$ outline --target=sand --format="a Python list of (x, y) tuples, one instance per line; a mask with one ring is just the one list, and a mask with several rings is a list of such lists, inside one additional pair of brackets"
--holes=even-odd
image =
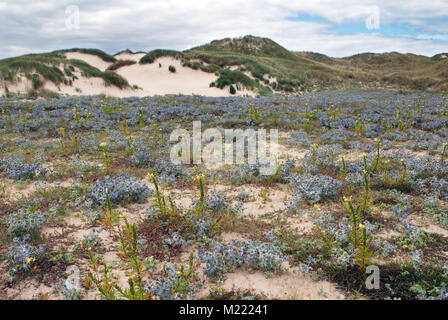
[(95, 55), (87, 54), (76, 52), (66, 52), (65, 55), (67, 59), (75, 59), (84, 61), (94, 67), (102, 71), (104, 71), (112, 64), (111, 62), (107, 62), (103, 60), (99, 57)]
[[(210, 87), (210, 83), (216, 80), (217, 76), (212, 73), (204, 72), (200, 70), (195, 70), (181, 65), (181, 61), (170, 57), (162, 57), (155, 60), (154, 63), (141, 65), (137, 64), (123, 67), (117, 70), (117, 73), (129, 81), (130, 85), (136, 85), (141, 88), (139, 96), (143, 96), (159, 94), (193, 94), (209, 96), (230, 96), (230, 92), (227, 88), (221, 89)], [(171, 65), (177, 69), (175, 73), (170, 72), (167, 68)], [(245, 91), (241, 91), (237, 94), (250, 94), (250, 92)]]
[[(119, 68), (115, 72), (125, 78), (131, 86), (137, 86), (132, 88), (122, 89), (111, 85), (106, 87), (103, 78), (93, 77), (88, 78), (82, 76), (80, 71), (75, 68), (74, 74), (79, 78), (74, 80), (72, 85), (61, 84), (57, 85), (49, 80), (45, 82), (44, 88), (65, 95), (95, 95), (102, 94), (114, 97), (139, 97), (169, 94), (199, 95), (216, 97), (225, 96), (231, 96), (228, 86), (222, 89), (214, 87), (210, 87), (210, 83), (216, 80), (217, 76), (213, 73), (209, 73), (182, 66), (181, 61), (171, 57), (162, 57), (157, 59), (151, 64), (136, 64)], [(75, 52), (64, 53), (68, 59), (77, 59), (82, 60), (102, 71), (106, 70), (111, 64), (94, 55)], [(13, 84), (7, 84), (9, 91), (17, 93), (26, 93), (32, 88), (31, 81), (21, 76), (21, 81)], [(139, 61), (145, 53), (139, 53), (133, 54), (124, 52), (115, 56), (120, 59)], [(243, 95), (255, 96), (254, 92), (247, 90), (238, 90), (236, 95), (245, 96)], [(173, 66), (177, 69), (174, 73), (169, 71), (169, 66)], [(5, 94), (4, 86), (0, 86), (0, 95)], [(59, 66), (62, 72), (63, 66)]]

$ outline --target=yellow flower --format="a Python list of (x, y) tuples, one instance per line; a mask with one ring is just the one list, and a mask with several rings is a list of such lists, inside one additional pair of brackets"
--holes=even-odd
[(108, 144), (104, 142), (102, 142), (102, 144), (101, 142), (99, 146), (102, 147), (104, 147)]
[(90, 246), (88, 249), (88, 251), (91, 251), (92, 250)]
[(361, 229), (365, 229), (365, 225), (361, 224), (359, 224), (359, 228)]
[(29, 257), (25, 257), (25, 262), (28, 264), (33, 263), (31, 262), (35, 261), (35, 258)]
[(407, 249), (409, 247), (407, 245), (403, 245), (402, 247), (403, 249)]
[(221, 288), (224, 292), (226, 290), (225, 286), (222, 286)]
[(321, 208), (318, 204), (314, 204), (314, 208), (318, 210), (321, 210)]

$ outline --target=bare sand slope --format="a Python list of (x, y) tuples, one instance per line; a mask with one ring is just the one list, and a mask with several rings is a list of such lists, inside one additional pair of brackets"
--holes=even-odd
[[(144, 96), (158, 94), (194, 94), (210, 96), (230, 96), (229, 89), (222, 89), (210, 87), (210, 83), (217, 79), (216, 75), (182, 66), (181, 61), (170, 57), (162, 57), (157, 59), (151, 64), (137, 64), (123, 67), (115, 71), (127, 80), (132, 85), (136, 85), (142, 89), (140, 93)], [(174, 66), (176, 70), (174, 73), (169, 71), (169, 66)], [(241, 91), (239, 94), (250, 93)]]
[(112, 63), (104, 61), (99, 57), (95, 55), (90, 54), (86, 54), (78, 52), (67, 52), (63, 54), (65, 55), (67, 59), (75, 59), (84, 61), (94, 67), (102, 71), (105, 71)]

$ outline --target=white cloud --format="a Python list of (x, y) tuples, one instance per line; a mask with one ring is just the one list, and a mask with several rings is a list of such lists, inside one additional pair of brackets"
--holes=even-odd
[[(424, 20), (429, 18), (448, 19), (448, 6), (446, 1), (438, 0), (425, 2), (416, 0), (379, 1), (367, 0), (360, 6), (359, 1), (349, 0), (332, 1), (328, 0), (305, 1), (255, 0), (240, 1), (236, 0), (216, 1), (208, 0), (190, 1), (180, 0), (150, 1), (140, 0), (128, 1), (120, 0), (98, 1), (82, 0), (72, 1), (50, 0), (37, 2), (26, 0), (0, 1), (0, 41), (3, 45), (0, 49), (0, 57), (4, 57), (32, 52), (47, 51), (64, 48), (81, 47), (92, 47), (99, 48), (111, 53), (128, 48), (135, 50), (150, 50), (156, 48), (185, 49), (224, 37), (235, 37), (250, 34), (271, 38), (291, 50), (307, 50), (320, 52), (333, 56), (343, 56), (365, 51), (380, 52), (391, 51), (410, 52), (429, 55), (445, 51), (447, 42), (434, 40), (419, 40), (406, 37), (399, 38), (370, 34), (340, 35), (332, 31), (326, 23), (285, 20), (287, 18), (302, 13), (318, 16), (335, 23), (363, 23), (370, 13), (372, 6), (379, 6), (381, 16), (381, 23), (410, 23), (421, 30), (420, 34), (443, 33), (448, 26), (439, 24), (438, 28)], [(68, 5), (77, 5), (80, 10), (80, 29), (67, 30), (65, 26), (66, 15), (65, 10)]]

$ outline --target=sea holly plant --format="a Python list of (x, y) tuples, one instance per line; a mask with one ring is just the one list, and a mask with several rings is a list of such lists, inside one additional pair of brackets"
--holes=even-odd
[(188, 268), (185, 268), (182, 264), (179, 269), (176, 265), (169, 263), (164, 265), (162, 271), (162, 276), (154, 281), (149, 281), (148, 283), (147, 290), (154, 296), (162, 300), (167, 300), (190, 299), (195, 298), (190, 294), (193, 290), (191, 283), (194, 275), (193, 269), (194, 259), (194, 254), (190, 252)]

